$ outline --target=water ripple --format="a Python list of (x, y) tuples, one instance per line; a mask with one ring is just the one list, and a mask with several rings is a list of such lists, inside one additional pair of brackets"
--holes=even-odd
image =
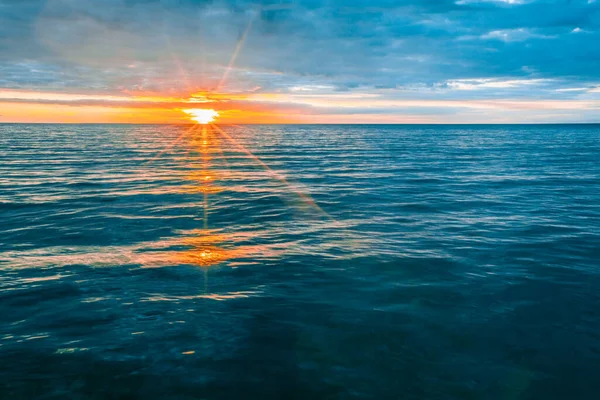
[(596, 377), (600, 360), (600, 189), (600, 128), (596, 126), (262, 126), (201, 127), (171, 148), (186, 126), (68, 125), (0, 125), (0, 364), (11, 366), (0, 374), (0, 398), (194, 398), (285, 397), (376, 398), (508, 398), (511, 392), (528, 399), (597, 398), (600, 390)]

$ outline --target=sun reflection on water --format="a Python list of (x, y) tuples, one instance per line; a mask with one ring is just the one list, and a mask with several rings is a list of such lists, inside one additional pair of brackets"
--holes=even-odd
[[(144, 265), (150, 267), (185, 264), (198, 266), (207, 269), (229, 260), (253, 257), (277, 257), (284, 249), (278, 245), (253, 245), (240, 243), (250, 243), (259, 236), (259, 232), (224, 234), (222, 229), (214, 229), (209, 222), (211, 213), (211, 196), (226, 190), (222, 183), (235, 175), (235, 180), (247, 173), (232, 169), (223, 148), (225, 142), (229, 151), (233, 150), (235, 157), (249, 160), (262, 169), (261, 173), (279, 183), (285, 191), (277, 193), (287, 205), (308, 215), (323, 217), (330, 222), (332, 218), (322, 210), (307, 193), (268, 166), (223, 129), (213, 124), (199, 125), (187, 131), (178, 140), (186, 138), (186, 143), (189, 148), (185, 159), (186, 167), (190, 170), (184, 177), (190, 183), (179, 188), (180, 193), (201, 195), (199, 205), (202, 210), (202, 225), (194, 230), (185, 232), (185, 236), (162, 243), (158, 252), (148, 251), (143, 254)], [(228, 190), (244, 192), (252, 189), (229, 184)]]
[(246, 241), (252, 239), (256, 234), (249, 233), (245, 234), (225, 235), (218, 230), (210, 228), (211, 196), (224, 190), (218, 183), (230, 175), (224, 167), (214, 163), (212, 155), (220, 154), (220, 161), (225, 162), (225, 167), (229, 168), (229, 164), (225, 157), (218, 137), (211, 125), (204, 125), (201, 129), (191, 133), (188, 143), (190, 147), (188, 165), (194, 169), (184, 178), (192, 183), (183, 187), (183, 193), (202, 194), (203, 227), (187, 232), (186, 236), (168, 244), (168, 247), (181, 246), (188, 247), (184, 250), (162, 252), (151, 257), (154, 264), (185, 264), (208, 268), (232, 259), (248, 257), (254, 255), (273, 255), (277, 252), (267, 246), (259, 245), (241, 245), (234, 243), (242, 238)]
[(196, 265), (203, 267), (209, 267), (223, 262), (233, 257), (234, 254), (239, 254), (239, 250), (226, 249), (215, 245), (223, 242), (223, 237), (212, 233), (209, 229), (210, 201), (209, 195), (220, 192), (222, 188), (216, 186), (217, 174), (212, 170), (210, 153), (216, 152), (215, 148), (219, 145), (205, 124), (200, 135), (193, 135), (189, 143), (192, 149), (200, 158), (199, 168), (189, 174), (186, 178), (194, 183), (187, 189), (194, 193), (201, 193), (203, 197), (203, 229), (196, 231), (194, 235), (183, 239), (181, 243), (191, 247), (190, 249), (173, 253), (173, 262)]

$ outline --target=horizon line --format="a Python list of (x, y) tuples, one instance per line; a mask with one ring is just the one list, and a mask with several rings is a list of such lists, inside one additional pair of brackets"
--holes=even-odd
[[(355, 125), (359, 126), (364, 125), (377, 125), (388, 126), (392, 125), (417, 126), (440, 125), (454, 125), (458, 126), (463, 125), (479, 126), (500, 125), (600, 125), (600, 121), (596, 122), (514, 122), (502, 123), (498, 122), (484, 123), (472, 123), (468, 122), (462, 123), (457, 123), (453, 122), (445, 123), (434, 122), (428, 123), (304, 123), (222, 123), (214, 125), (231, 126), (270, 126), (293, 125)], [(171, 126), (180, 126), (201, 125), (193, 123), (142, 123), (120, 122), (13, 122), (9, 121), (5, 122), (0, 121), (0, 125), (145, 125), (154, 126), (158, 125)]]

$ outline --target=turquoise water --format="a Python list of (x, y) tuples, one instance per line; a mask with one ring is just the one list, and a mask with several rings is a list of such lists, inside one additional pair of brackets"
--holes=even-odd
[(214, 127), (98, 125), (18, 125), (0, 124), (0, 398), (5, 399), (238, 399), (303, 398), (352, 399), (598, 399), (600, 395), (600, 131), (598, 125), (498, 126), (246, 126)]

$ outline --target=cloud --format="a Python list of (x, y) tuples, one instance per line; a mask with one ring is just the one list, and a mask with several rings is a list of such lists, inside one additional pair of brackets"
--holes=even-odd
[[(228, 75), (221, 92), (284, 94), (373, 94), (390, 101), (429, 99), (471, 101), (494, 99), (533, 100), (572, 100), (587, 92), (570, 89), (582, 87), (596, 87), (600, 81), (600, 47), (600, 4), (584, 0), (574, 0), (570, 2), (438, 0), (415, 1), (397, 0), (296, 1), (206, 0), (104, 0), (101, 6), (90, 0), (3, 0), (0, 6), (0, 88), (37, 91), (121, 96), (136, 93), (185, 98), (192, 93), (215, 90), (224, 75)], [(230, 68), (233, 53), (243, 36), (245, 41)], [(333, 109), (340, 98), (329, 97)]]
[(524, 41), (530, 39), (552, 39), (557, 37), (553, 35), (547, 35), (536, 33), (526, 28), (515, 28), (517, 29), (494, 30), (480, 36), (481, 39), (493, 39), (500, 40), (506, 42), (520, 41)]
[(511, 79), (489, 78), (484, 79), (461, 79), (446, 81), (445, 86), (451, 89), (460, 90), (480, 90), (492, 88), (499, 89), (504, 89), (524, 87), (530, 87), (550, 84), (554, 81), (551, 79)]

